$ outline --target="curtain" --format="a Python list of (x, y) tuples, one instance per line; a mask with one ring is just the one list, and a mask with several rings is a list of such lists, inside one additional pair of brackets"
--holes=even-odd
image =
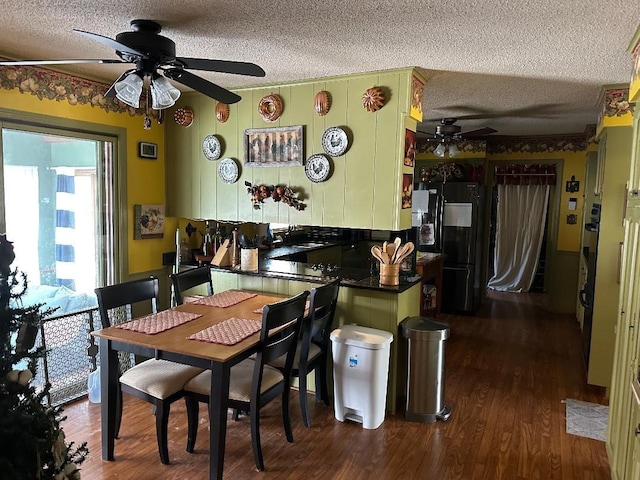
[(6, 232), (10, 241), (14, 242), (14, 247), (16, 259), (12, 267), (17, 267), (28, 275), (29, 286), (41, 285), (41, 271), (38, 254), (40, 227), (40, 204), (38, 167), (32, 166), (11, 165), (4, 163), (4, 190), (6, 202), (5, 207)]
[(75, 202), (77, 201), (75, 195), (75, 181), (73, 169), (60, 167), (56, 169), (56, 212), (55, 235), (56, 282), (58, 286), (65, 286), (75, 291), (75, 273), (76, 269), (75, 246)]
[(543, 240), (550, 186), (546, 185), (498, 185), (498, 194), (497, 217), (494, 263), (494, 276), (488, 281), (488, 289), (511, 292), (527, 292), (531, 286), (535, 276), (537, 264)]

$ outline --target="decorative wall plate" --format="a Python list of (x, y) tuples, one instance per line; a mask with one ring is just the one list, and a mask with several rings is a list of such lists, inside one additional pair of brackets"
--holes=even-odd
[(219, 176), (224, 183), (230, 184), (234, 183), (238, 180), (239, 174), (239, 168), (237, 163), (231, 158), (223, 158), (220, 162), (218, 166), (218, 172)]
[(330, 127), (323, 133), (321, 143), (324, 150), (327, 154), (333, 157), (339, 156), (344, 154), (348, 147), (348, 138), (346, 133), (342, 128), (336, 127)]
[(214, 135), (207, 135), (203, 142), (203, 152), (206, 158), (211, 161), (216, 160), (220, 158), (221, 152), (221, 145), (219, 139)]
[(314, 154), (307, 159), (305, 165), (305, 173), (309, 180), (315, 183), (323, 182), (328, 178), (331, 172), (331, 165), (329, 160), (324, 154)]

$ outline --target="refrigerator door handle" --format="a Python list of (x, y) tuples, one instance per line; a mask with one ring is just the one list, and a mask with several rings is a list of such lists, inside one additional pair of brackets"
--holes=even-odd
[(437, 198), (436, 215), (436, 227), (435, 225), (436, 233), (436, 251), (440, 252), (444, 252), (443, 245), (443, 225), (444, 203), (444, 196), (439, 194)]
[(470, 272), (468, 267), (456, 267), (446, 266), (446, 264), (443, 268), (444, 270), (461, 271), (466, 271), (466, 276), (468, 281), (470, 274)]

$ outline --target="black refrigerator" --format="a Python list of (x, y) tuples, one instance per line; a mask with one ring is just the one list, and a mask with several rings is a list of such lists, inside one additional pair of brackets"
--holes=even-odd
[(412, 202), (412, 224), (415, 234), (415, 244), (419, 251), (443, 253), (443, 265), (442, 312), (471, 314), (476, 310), (480, 302), (482, 288), (481, 277), (483, 246), (483, 217), (484, 193), (482, 185), (475, 182), (450, 182), (446, 183), (420, 183), (415, 186)]

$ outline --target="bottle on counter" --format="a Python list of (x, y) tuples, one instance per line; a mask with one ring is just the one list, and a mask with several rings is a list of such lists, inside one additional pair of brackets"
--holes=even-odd
[(239, 265), (239, 246), (238, 242), (239, 238), (239, 233), (237, 227), (232, 231), (232, 236), (233, 240), (232, 241), (231, 262), (231, 266), (234, 268)]
[(214, 251), (217, 252), (218, 248), (222, 245), (223, 241), (223, 235), (221, 231), (219, 223), (216, 223), (216, 228), (215, 232), (213, 236), (214, 247)]
[(205, 232), (203, 233), (202, 254), (205, 256), (211, 256), (215, 255), (216, 249), (215, 244), (213, 238), (213, 231), (210, 225), (208, 219), (205, 223)]
[(187, 239), (183, 237), (181, 240), (180, 245), (179, 254), (180, 252), (180, 264), (186, 264), (191, 263), (191, 252), (188, 242), (187, 244)]

